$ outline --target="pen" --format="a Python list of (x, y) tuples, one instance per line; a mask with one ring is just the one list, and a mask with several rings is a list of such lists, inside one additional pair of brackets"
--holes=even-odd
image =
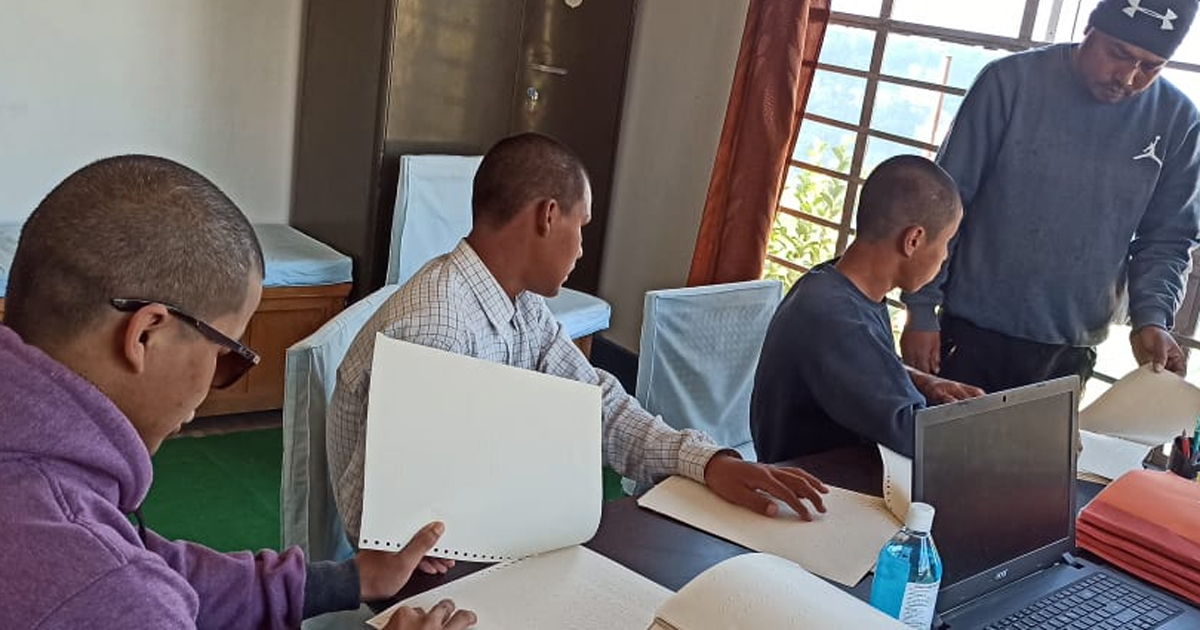
[(1192, 455), (1194, 456), (1200, 453), (1200, 416), (1198, 416), (1195, 428), (1192, 435)]

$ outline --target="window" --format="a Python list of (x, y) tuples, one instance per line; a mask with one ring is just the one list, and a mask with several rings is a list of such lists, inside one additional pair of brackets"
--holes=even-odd
[[(858, 190), (873, 168), (887, 158), (908, 152), (933, 157), (975, 76), (988, 62), (1016, 51), (1059, 41), (1078, 41), (1096, 0), (992, 0), (984, 3), (959, 0), (839, 0), (828, 27), (804, 118), (796, 138), (768, 247), (764, 277), (780, 279), (788, 286), (814, 265), (841, 254), (854, 236), (853, 223)], [(1163, 75), (1188, 93), (1200, 98), (1200, 36), (1187, 39)], [(1135, 368), (1125, 333), (1114, 331), (1113, 341), (1101, 347), (1100, 379)], [(888, 298), (896, 334), (903, 327), (904, 312), (896, 294)], [(1185, 304), (1180, 328), (1190, 334), (1197, 316)], [(1099, 383), (1088, 387), (1090, 395), (1105, 387)]]

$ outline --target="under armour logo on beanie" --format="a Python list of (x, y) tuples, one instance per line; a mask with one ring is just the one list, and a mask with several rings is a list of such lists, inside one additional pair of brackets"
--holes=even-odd
[(1200, 6), (1197, 0), (1100, 0), (1089, 19), (1090, 25), (1111, 36), (1144, 49), (1163, 58), (1171, 58), (1189, 30)]

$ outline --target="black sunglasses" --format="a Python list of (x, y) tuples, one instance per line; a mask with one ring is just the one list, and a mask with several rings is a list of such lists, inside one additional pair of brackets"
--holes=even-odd
[(168, 303), (152, 300), (120, 298), (110, 299), (110, 304), (120, 312), (134, 312), (152, 304), (161, 304), (173, 316), (196, 329), (200, 334), (210, 341), (229, 351), (219, 355), (211, 386), (214, 389), (224, 389), (234, 384), (261, 361), (259, 355), (244, 345), (220, 332), (205, 322)]

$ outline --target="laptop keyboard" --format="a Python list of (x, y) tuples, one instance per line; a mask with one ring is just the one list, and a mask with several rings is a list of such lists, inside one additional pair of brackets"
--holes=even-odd
[(1068, 585), (1013, 614), (986, 627), (986, 630), (1002, 630), (1060, 629), (1083, 630), (1151, 629), (1158, 627), (1182, 612), (1180, 608), (1159, 597), (1131, 589), (1123, 583), (1102, 572), (1098, 572)]

